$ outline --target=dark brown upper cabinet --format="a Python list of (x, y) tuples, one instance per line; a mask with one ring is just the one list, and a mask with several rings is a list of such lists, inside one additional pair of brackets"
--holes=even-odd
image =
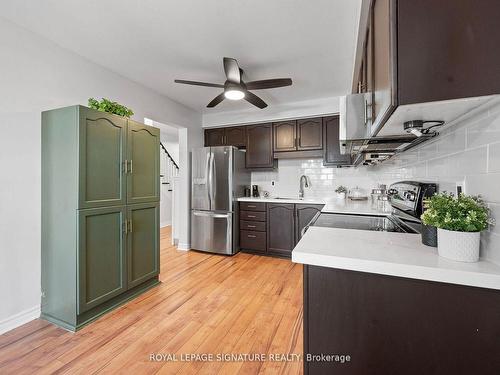
[(322, 157), (323, 142), (322, 117), (317, 118), (312, 118), (277, 122), (273, 123), (274, 141), (274, 158), (295, 158)]
[(323, 147), (323, 143), (322, 118), (317, 118), (303, 119), (297, 120), (297, 150), (321, 150)]
[[(414, 1), (392, 0), (372, 0), (367, 22), (360, 22), (367, 27), (363, 47), (359, 52), (361, 58), (357, 69), (355, 91), (367, 93), (365, 105), (372, 135), (389, 135), (392, 130), (401, 128), (402, 110), (410, 117), (414, 115), (425, 120), (451, 120), (458, 117), (471, 108), (444, 101), (438, 116), (444, 118), (436, 118), (436, 112), (428, 113), (432, 118), (426, 118), (426, 112), (418, 104), (500, 94), (500, 70), (497, 65), (500, 60), (500, 35), (497, 31), (500, 14), (500, 2), (496, 0), (476, 0), (444, 1), (426, 0)], [(394, 112), (400, 115), (394, 117), (394, 129), (384, 125), (391, 123)]]
[(274, 152), (289, 151), (295, 151), (297, 148), (296, 140), (297, 136), (297, 121), (287, 121), (277, 122), (273, 123), (274, 141)]
[(218, 128), (212, 129), (205, 129), (205, 147), (214, 146), (225, 146), (246, 147), (246, 134), (245, 127), (241, 126), (239, 127)]
[(351, 164), (351, 160), (350, 155), (344, 155), (340, 153), (339, 134), (339, 116), (329, 116), (324, 118), (323, 119), (323, 127), (325, 143), (323, 161), (323, 165), (328, 166), (343, 166)]
[(246, 168), (274, 168), (275, 164), (273, 156), (273, 128), (271, 123), (266, 124), (250, 125), (246, 126)]
[(225, 139), (226, 145), (228, 145), (238, 147), (245, 147), (246, 145), (246, 131), (245, 127), (235, 127), (225, 128)]
[(267, 251), (272, 254), (284, 256), (290, 256), (291, 253), (295, 245), (295, 236), (294, 232), (295, 228), (294, 212), (295, 204), (290, 204), (268, 203), (267, 206), (267, 238), (268, 244)]
[(205, 145), (206, 147), (213, 146), (223, 146), (224, 144), (224, 128), (216, 128), (214, 129), (206, 129), (205, 132)]

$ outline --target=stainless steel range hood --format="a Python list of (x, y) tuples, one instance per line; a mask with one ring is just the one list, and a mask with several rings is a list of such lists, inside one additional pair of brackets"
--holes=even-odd
[(386, 137), (372, 137), (370, 133), (370, 112), (369, 97), (365, 94), (353, 94), (340, 98), (340, 123), (339, 136), (341, 153), (346, 154), (350, 154), (354, 159), (353, 165), (364, 164), (376, 164), (388, 159), (395, 154), (406, 150), (430, 138), (430, 136), (417, 137), (412, 134), (405, 133), (401, 123), (401, 135), (397, 135)]

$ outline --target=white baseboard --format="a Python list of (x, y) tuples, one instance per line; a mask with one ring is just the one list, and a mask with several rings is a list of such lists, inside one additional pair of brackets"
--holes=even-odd
[(187, 251), (191, 249), (191, 245), (188, 243), (181, 243), (179, 242), (177, 246), (177, 250), (180, 250)]
[(0, 322), (0, 335), (6, 332), (18, 327), (31, 321), (39, 317), (40, 317), (40, 306), (34, 306), (34, 307), (27, 309), (16, 314), (1, 321)]
[(161, 228), (168, 226), (170, 226), (172, 224), (171, 221), (164, 221), (166, 222), (161, 222), (160, 225)]

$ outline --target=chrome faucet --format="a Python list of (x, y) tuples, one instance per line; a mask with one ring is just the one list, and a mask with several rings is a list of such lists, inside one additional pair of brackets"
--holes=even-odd
[(300, 178), (299, 186), (300, 184), (299, 193), (299, 198), (304, 198), (304, 188), (308, 188), (310, 186), (310, 182), (308, 177), (306, 175), (302, 175)]

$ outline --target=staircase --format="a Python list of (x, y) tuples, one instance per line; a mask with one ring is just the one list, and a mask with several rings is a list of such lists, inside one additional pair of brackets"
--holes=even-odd
[(179, 167), (175, 161), (161, 142), (160, 141), (161, 150), (162, 150), (160, 158), (161, 158), (161, 172), (160, 170), (161, 184), (164, 185), (168, 185), (168, 191), (172, 193), (173, 183), (173, 178), (179, 175)]

